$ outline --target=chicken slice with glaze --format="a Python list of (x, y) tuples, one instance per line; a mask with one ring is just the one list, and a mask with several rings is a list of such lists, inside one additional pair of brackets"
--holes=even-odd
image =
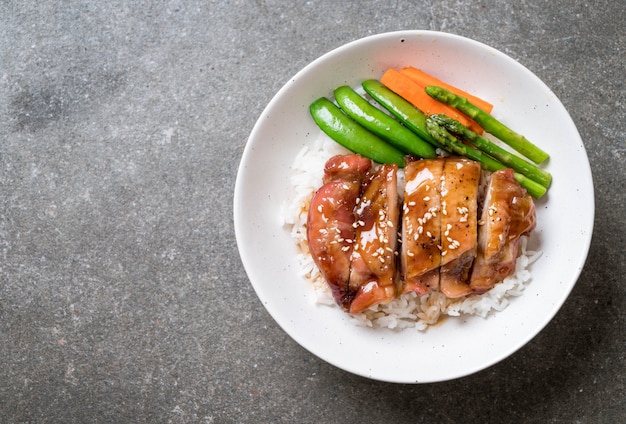
[(351, 256), (351, 266), (349, 284), (350, 297), (353, 297), (348, 310), (352, 313), (358, 313), (376, 304), (385, 303), (393, 299), (396, 294), (396, 267), (397, 228), (399, 217), (399, 209), (397, 187), (397, 165), (382, 165), (363, 181), (361, 197), (356, 208), (356, 231), (354, 246)]
[(331, 289), (334, 299), (343, 309), (348, 310), (351, 300), (349, 292), (350, 270), (350, 261), (356, 233), (354, 212), (361, 189), (361, 183), (366, 177), (372, 165), (370, 160), (359, 155), (339, 155), (331, 158), (326, 162), (324, 173), (324, 185), (312, 196), (307, 221), (307, 236), (310, 252), (315, 263)]
[(472, 289), (469, 284), (470, 271), (477, 251), (477, 205), (478, 191), (481, 174), (480, 163), (462, 158), (448, 158), (445, 163), (441, 183), (441, 246), (440, 291), (449, 298), (456, 298), (465, 296), (471, 293)]
[(484, 293), (515, 271), (515, 266), (519, 250), (520, 236), (529, 233), (535, 228), (536, 222), (534, 202), (529, 194), (515, 181), (513, 169), (505, 169), (492, 173), (486, 192), (478, 233), (478, 253), (472, 270), (470, 286), (475, 293)]
[(439, 283), (439, 268), (441, 260), (441, 252), (439, 248), (441, 244), (440, 217), (441, 200), (440, 195), (440, 187), (445, 159), (408, 160), (404, 169), (405, 180), (403, 212), (402, 217), (402, 246), (401, 259), (403, 274), (403, 284), (402, 293), (414, 292), (421, 296), (432, 290), (438, 289)]

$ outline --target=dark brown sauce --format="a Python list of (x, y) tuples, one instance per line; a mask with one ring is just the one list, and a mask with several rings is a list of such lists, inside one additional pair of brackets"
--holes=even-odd
[(436, 323), (429, 326), (431, 328), (441, 327), (441, 326), (447, 322), (450, 317), (449, 315), (441, 315)]

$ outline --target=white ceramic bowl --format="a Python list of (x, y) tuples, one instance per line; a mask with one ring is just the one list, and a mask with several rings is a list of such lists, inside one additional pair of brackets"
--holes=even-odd
[[(402, 31), (377, 35), (349, 43), (320, 57), (291, 78), (266, 107), (251, 133), (238, 170), (234, 199), (234, 220), (237, 242), (244, 267), (261, 302), (276, 321), (294, 340), (320, 358), (346, 371), (377, 380), (404, 383), (436, 382), (465, 376), (495, 364), (513, 353), (538, 334), (555, 315), (570, 293), (584, 265), (592, 236), (594, 209), (593, 185), (587, 156), (577, 129), (560, 101), (548, 87), (521, 64), (491, 47), (463, 37), (431, 31)], [(320, 131), (311, 118), (308, 109), (311, 102), (321, 96), (331, 97), (335, 87), (346, 83), (356, 88), (364, 79), (379, 78), (388, 67), (400, 68), (409, 65), (421, 68), (494, 104), (494, 115), (551, 154), (546, 169), (553, 174), (553, 183), (547, 195), (537, 202), (537, 227), (530, 239), (530, 247), (542, 250), (543, 255), (531, 268), (533, 278), (522, 296), (514, 299), (506, 309), (489, 317), (453, 318), (424, 332), (366, 328), (357, 326), (338, 308), (316, 305), (310, 288), (300, 275), (294, 243), (281, 221), (281, 206), (291, 195), (291, 166), (297, 153), (319, 136)]]

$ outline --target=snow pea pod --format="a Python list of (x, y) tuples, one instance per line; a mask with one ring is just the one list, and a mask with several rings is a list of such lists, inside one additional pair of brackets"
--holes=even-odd
[(358, 123), (367, 129), (406, 153), (410, 154), (423, 158), (432, 158), (436, 157), (436, 152), (432, 145), (423, 140), (414, 132), (403, 125), (397, 120), (371, 104), (364, 98), (359, 95), (355, 90), (348, 86), (342, 86), (335, 89), (334, 93), (335, 99), (343, 111)]
[(436, 147), (442, 147), (430, 134), (426, 127), (426, 118), (425, 114), (403, 98), (391, 90), (379, 81), (374, 79), (363, 81), (362, 86), (366, 92), (408, 128), (418, 135), (422, 139)]
[(309, 108), (311, 114), (314, 120), (321, 130), (338, 143), (355, 153), (360, 154), (373, 160), (378, 163), (396, 164), (400, 167), (404, 167), (405, 162), (404, 153), (363, 127), (347, 115), (337, 106), (331, 101), (325, 97), (321, 97), (312, 103)]

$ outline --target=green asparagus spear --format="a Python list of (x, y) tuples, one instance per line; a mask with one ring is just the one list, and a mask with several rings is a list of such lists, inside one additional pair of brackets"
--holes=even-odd
[[(446, 151), (480, 162), (482, 167), (489, 171), (496, 171), (507, 167), (479, 150), (477, 150), (460, 142), (455, 136), (451, 134), (443, 127), (439, 125), (436, 121), (429, 117), (426, 121), (426, 126), (431, 136), (439, 142)], [(547, 191), (546, 187), (515, 171), (514, 177), (518, 183), (528, 191), (534, 198), (541, 198)]]
[(538, 164), (547, 159), (549, 155), (529, 141), (522, 135), (515, 132), (506, 126), (491, 115), (483, 111), (468, 101), (465, 97), (459, 96), (443, 88), (435, 86), (429, 86), (424, 89), (428, 95), (457, 109), (473, 119), (487, 132), (493, 135), (501, 140), (529, 159)]
[(493, 143), (492, 141), (474, 132), (458, 121), (443, 115), (437, 114), (430, 117), (440, 125), (445, 127), (449, 131), (460, 136), (481, 150), (498, 160), (503, 164), (528, 177), (548, 188), (552, 178), (551, 174), (544, 170)]

